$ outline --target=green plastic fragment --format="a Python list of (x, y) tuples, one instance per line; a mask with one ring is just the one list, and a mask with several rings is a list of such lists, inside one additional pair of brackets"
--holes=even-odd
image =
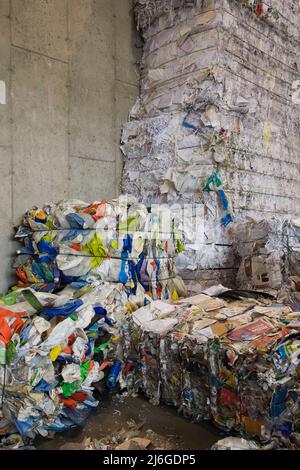
[(88, 376), (88, 373), (91, 361), (87, 361), (87, 362), (82, 363), (80, 367), (81, 371), (81, 374), (82, 382), (84, 382)]
[(103, 263), (104, 259), (106, 258), (108, 254), (99, 234), (99, 233), (96, 232), (92, 238), (87, 244), (82, 247), (83, 251), (87, 253), (91, 256), (91, 261), (92, 269), (94, 269)]
[(177, 239), (176, 253), (181, 253), (185, 250), (184, 246), (181, 241), (180, 239)]
[(31, 382), (32, 387), (33, 386), (37, 377), (39, 373), (39, 370), (36, 370), (36, 371), (33, 378)]
[(7, 365), (11, 365), (9, 364), (13, 361), (15, 354), (15, 346), (13, 342), (11, 341), (8, 346), (7, 348), (6, 361)]
[(4, 303), (6, 305), (15, 305), (17, 301), (18, 293), (18, 291), (13, 291), (15, 292), (10, 292), (5, 295), (0, 297), (0, 298)]
[(64, 398), (65, 397), (69, 397), (71, 396), (77, 391), (81, 388), (81, 384), (85, 381), (88, 376), (89, 370), (90, 365), (91, 361), (86, 361), (88, 362), (85, 362), (80, 365), (81, 373), (81, 380), (76, 381), (72, 383), (68, 383), (62, 382), (60, 385), (62, 389)]
[(221, 186), (222, 186), (222, 181), (220, 176), (220, 172), (221, 171), (217, 170), (208, 178), (205, 186), (204, 189), (205, 192), (209, 192), (213, 191), (214, 188), (210, 187), (213, 185), (217, 188)]
[(98, 353), (102, 350), (107, 348), (111, 342), (111, 339), (108, 340), (108, 341), (94, 348), (94, 352), (97, 354)]
[(63, 396), (65, 397), (69, 397), (71, 396), (77, 391), (81, 388), (81, 381), (75, 381), (77, 382), (69, 383), (62, 383), (61, 386), (63, 392)]
[(93, 291), (93, 287), (91, 285), (88, 285), (84, 286), (74, 293), (73, 298), (76, 299), (80, 298), (80, 297)]
[(49, 268), (46, 263), (40, 263), (40, 268), (43, 274), (43, 276), (46, 282), (53, 282), (54, 280), (53, 274)]
[(27, 289), (26, 289), (22, 291), (22, 294), (26, 301), (38, 312), (42, 310), (43, 308), (42, 304), (40, 303), (38, 299), (31, 290)]

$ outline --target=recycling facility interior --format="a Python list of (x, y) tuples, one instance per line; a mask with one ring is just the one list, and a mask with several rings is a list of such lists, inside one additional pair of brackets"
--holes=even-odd
[[(112, 199), (120, 194), (129, 194), (144, 204), (189, 204), (193, 209), (189, 215), (192, 225), (197, 205), (202, 207), (206, 236), (197, 245), (193, 241), (193, 231), (183, 232), (185, 249), (177, 253), (177, 269), (192, 294), (220, 283), (229, 288), (279, 290), (286, 285), (287, 275), (300, 276), (299, 244), (291, 247), (291, 240), (299, 239), (299, 225), (289, 223), (299, 217), (300, 170), (299, 159), (300, 135), (299, 91), (300, 87), (300, 6), (297, 0), (130, 0), (0, 0), (0, 156), (1, 160), (0, 217), (0, 290), (4, 293), (15, 281), (11, 267), (16, 245), (13, 239), (14, 229), (27, 209), (43, 206), (47, 202), (74, 199), (90, 202)], [(215, 430), (211, 429), (206, 433), (202, 429), (202, 449), (214, 443)], [(156, 390), (143, 381), (143, 393), (155, 402)], [(212, 404), (214, 420), (219, 424), (223, 420), (230, 429), (236, 429), (236, 422), (228, 424), (228, 417), (217, 418)], [(262, 226), (240, 224), (250, 218), (264, 221)], [(94, 434), (98, 424), (94, 416), (90, 436)], [(169, 432), (186, 432), (179, 425)], [(282, 243), (282, 237), (289, 239), (289, 249)], [(158, 418), (165, 411), (155, 408)], [(251, 249), (260, 254), (254, 260)], [(172, 403), (177, 407), (177, 397), (172, 397)], [(168, 426), (175, 417), (166, 418)], [(114, 412), (110, 407), (107, 416)]]

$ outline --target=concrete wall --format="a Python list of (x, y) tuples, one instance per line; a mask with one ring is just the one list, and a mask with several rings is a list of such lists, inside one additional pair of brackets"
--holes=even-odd
[[(122, 170), (122, 162), (119, 147), (121, 128), (138, 93), (137, 56), (135, 50), (136, 37), (132, 19), (132, 0), (0, 0), (0, 118), (0, 160), (1, 164), (0, 207), (1, 230), (0, 235), (0, 292), (7, 287), (13, 246), (10, 240), (13, 226), (22, 212), (33, 205), (68, 197), (90, 201), (113, 197), (117, 194)], [(6, 88), (5, 98), (2, 91), (3, 81)]]

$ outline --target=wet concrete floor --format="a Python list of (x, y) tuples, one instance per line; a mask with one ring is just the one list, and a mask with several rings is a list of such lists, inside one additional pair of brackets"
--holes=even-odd
[(165, 448), (175, 450), (201, 450), (210, 449), (215, 442), (223, 437), (214, 426), (208, 423), (194, 424), (180, 416), (175, 408), (164, 406), (154, 406), (145, 399), (141, 397), (129, 398), (114, 396), (109, 400), (106, 400), (104, 405), (96, 410), (88, 419), (83, 429), (75, 429), (62, 434), (57, 434), (52, 440), (39, 440), (36, 444), (36, 448), (42, 450), (72, 450), (84, 448), (87, 438), (99, 440), (104, 438), (108, 435), (112, 436), (117, 435), (126, 429), (128, 422), (133, 420), (137, 423), (144, 423), (141, 429), (141, 435), (148, 435), (150, 429), (156, 437), (153, 439), (152, 448)]

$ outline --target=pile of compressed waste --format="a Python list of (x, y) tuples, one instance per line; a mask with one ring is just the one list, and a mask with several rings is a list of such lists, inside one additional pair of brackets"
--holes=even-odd
[(185, 294), (184, 283), (175, 273), (175, 255), (182, 247), (174, 232), (174, 227), (160, 239), (159, 215), (133, 202), (129, 205), (121, 198), (110, 202), (102, 201), (91, 205), (78, 201), (66, 201), (45, 206), (41, 209), (35, 208), (25, 213), (15, 236), (22, 244), (14, 265), (19, 281), (1, 300), (0, 311), (0, 437), (4, 446), (16, 439), (17, 447), (29, 442), (39, 435), (46, 437), (73, 427), (82, 425), (88, 415), (98, 404), (95, 394), (95, 386), (103, 380), (109, 390), (114, 389), (118, 378), (125, 377), (122, 382), (126, 388), (126, 375), (132, 366), (123, 362), (121, 327), (126, 315), (154, 299), (177, 299)]
[(238, 285), (244, 288), (255, 289), (263, 291), (272, 290), (277, 291), (284, 290), (290, 290), (296, 293), (292, 296), (300, 301), (300, 220), (288, 220), (273, 218), (269, 220), (256, 221), (252, 219), (238, 223), (235, 228), (236, 248), (237, 253), (240, 259), (240, 264), (237, 277)]
[(18, 251), (19, 255), (14, 265), (21, 287), (31, 286), (36, 290), (44, 292), (52, 292), (65, 285), (83, 287), (96, 281), (112, 282), (124, 285), (138, 301), (138, 296), (150, 292), (153, 298), (169, 298), (176, 291), (176, 282), (182, 286), (174, 271), (175, 256), (177, 251), (182, 250), (180, 240), (176, 237), (171, 222), (168, 230), (161, 233), (160, 220), (160, 212), (149, 212), (145, 206), (135, 203), (128, 204), (127, 198), (120, 198), (110, 202), (104, 201), (90, 205), (76, 200), (66, 201), (56, 204), (50, 204), (42, 209), (35, 208), (25, 213), (15, 237), (25, 245)]
[(220, 289), (220, 298), (202, 294), (171, 304), (166, 302), (156, 301), (134, 312), (130, 323), (131, 335), (131, 354), (127, 358), (137, 364), (139, 387), (154, 403), (164, 402), (178, 407), (186, 416), (190, 416), (194, 421), (211, 420), (227, 433), (234, 431), (265, 444), (274, 442), (279, 446), (292, 447), (300, 428), (299, 372), (300, 368), (300, 312), (293, 311), (292, 307), (280, 304), (269, 296), (263, 296), (242, 292)]
[[(250, 439), (256, 439), (264, 446), (294, 448), (298, 446), (300, 425), (299, 377), (300, 373), (300, 313), (296, 303), (281, 304), (269, 293), (235, 290), (216, 285), (188, 299), (184, 284), (175, 269), (176, 256), (183, 249), (171, 218), (169, 230), (162, 231), (159, 211), (149, 209), (135, 202), (121, 198), (110, 202), (102, 201), (91, 205), (75, 200), (46, 205), (42, 209), (34, 208), (24, 214), (16, 236), (22, 244), (14, 265), (18, 279), (17, 285), (1, 298), (0, 311), (0, 446), (19, 448), (30, 444), (36, 436), (50, 437), (55, 433), (83, 424), (89, 414), (100, 402), (103, 383), (109, 391), (118, 387), (128, 393), (141, 391), (155, 404), (162, 402), (177, 407), (184, 415), (195, 421), (210, 420), (226, 432), (237, 432)], [(279, 253), (280, 263), (284, 260), (297, 268), (298, 226), (295, 222), (282, 225), (282, 233), (290, 235), (278, 243), (278, 234), (270, 229), (270, 224), (260, 225), (260, 236), (248, 238), (249, 228), (239, 228), (241, 245), (250, 257), (259, 250)], [(293, 283), (296, 290), (298, 280), (294, 269)]]

